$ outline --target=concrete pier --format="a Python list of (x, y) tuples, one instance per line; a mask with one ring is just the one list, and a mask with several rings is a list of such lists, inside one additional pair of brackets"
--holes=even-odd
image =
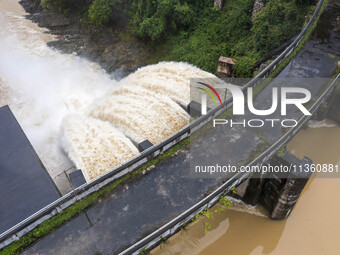
[[(240, 186), (244, 191), (241, 199), (246, 203), (252, 205), (260, 204), (269, 211), (270, 218), (276, 220), (281, 220), (287, 218), (293, 209), (312, 173), (306, 171), (305, 167), (301, 170), (297, 168), (299, 171), (291, 171), (285, 174), (285, 173), (258, 174), (254, 176), (245, 183)], [(294, 166), (303, 166), (307, 164), (310, 165), (314, 163), (309, 158), (305, 157), (301, 160), (295, 157), (295, 156), (287, 151), (283, 157), (274, 156), (268, 163), (273, 165)], [(291, 169), (295, 169), (292, 166)]]

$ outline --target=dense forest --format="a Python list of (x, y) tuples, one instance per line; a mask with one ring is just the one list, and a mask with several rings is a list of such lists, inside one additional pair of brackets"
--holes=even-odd
[(227, 0), (221, 11), (213, 7), (213, 0), (41, 0), (41, 6), (45, 9), (54, 8), (66, 14), (77, 14), (79, 22), (100, 28), (105, 27), (111, 27), (115, 29), (123, 29), (125, 33), (130, 34), (137, 38), (144, 41), (154, 50), (149, 63), (167, 60), (180, 61), (186, 61), (212, 73), (216, 73), (217, 61), (220, 55), (237, 58), (235, 69), (237, 77), (251, 77), (253, 64), (279, 45), (295, 36), (301, 29), (308, 14), (312, 11), (312, 0), (268, 0), (263, 10), (259, 12), (253, 20), (251, 19), (254, 0)]

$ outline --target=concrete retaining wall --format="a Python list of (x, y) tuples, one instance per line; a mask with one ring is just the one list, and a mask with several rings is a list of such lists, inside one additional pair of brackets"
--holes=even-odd
[[(279, 220), (286, 219), (294, 207), (312, 173), (311, 171), (296, 172), (292, 171), (285, 173), (272, 173), (262, 174), (261, 178), (253, 179), (255, 178), (249, 179), (249, 181), (242, 184), (242, 187), (245, 183), (245, 194), (241, 197), (244, 202), (253, 205), (259, 204), (268, 210), (270, 219)], [(274, 156), (269, 162), (270, 165), (281, 165), (289, 167), (293, 165), (300, 166), (305, 166), (305, 164), (310, 165), (314, 163), (306, 157), (301, 160), (297, 158), (287, 151), (283, 157)]]

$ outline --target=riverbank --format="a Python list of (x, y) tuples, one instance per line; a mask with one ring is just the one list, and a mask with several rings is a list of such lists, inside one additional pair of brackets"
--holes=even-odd
[[(21, 0), (21, 4), (29, 14), (28, 18), (49, 29), (51, 33), (55, 35), (56, 40), (47, 44), (65, 53), (73, 53), (99, 63), (105, 70), (119, 78), (132, 72), (138, 67), (163, 61), (180, 61), (187, 62), (211, 73), (215, 73), (217, 68), (217, 61), (221, 55), (237, 59), (234, 70), (236, 77), (252, 77), (253, 67), (256, 61), (263, 57), (283, 43), (292, 39), (301, 29), (306, 18), (310, 17), (313, 12), (313, 7), (306, 3), (282, 2), (276, 0), (270, 1), (255, 18), (251, 18), (254, 0), (246, 0), (228, 1), (220, 11), (207, 1), (201, 1), (193, 3), (163, 6), (159, 3), (141, 3), (137, 10), (136, 1), (113, 1), (112, 6), (122, 9), (118, 15), (116, 9), (107, 23), (98, 25), (91, 18), (90, 11), (96, 1), (91, 1), (65, 7), (62, 2), (47, 0), (43, 2), (43, 9), (40, 0)], [(185, 17), (186, 22), (178, 17)], [(273, 17), (272, 13), (278, 14)]]
[(150, 55), (150, 49), (147, 48), (146, 44), (139, 40), (135, 37), (124, 33), (125, 25), (122, 23), (123, 29), (119, 30), (108, 27), (99, 27), (80, 22), (80, 14), (68, 15), (60, 12), (56, 9), (43, 10), (39, 1), (31, 0), (23, 0), (19, 2), (28, 14), (26, 17), (36, 23), (41, 27), (49, 29), (48, 33), (54, 34), (54, 40), (46, 43), (55, 49), (67, 54), (75, 53), (79, 56), (88, 59), (97, 63), (110, 74), (112, 74), (114, 79), (119, 79), (133, 72), (138, 68), (147, 64), (147, 60)]

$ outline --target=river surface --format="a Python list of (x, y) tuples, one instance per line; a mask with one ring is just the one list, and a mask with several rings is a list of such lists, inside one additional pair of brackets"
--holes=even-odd
[[(167, 244), (154, 250), (151, 255), (208, 255), (212, 254), (219, 255), (259, 255), (268, 254), (275, 255), (298, 254), (319, 255), (323, 254), (332, 255), (338, 255), (340, 251), (340, 244), (339, 240), (340, 234), (340, 205), (339, 201), (340, 187), (340, 179), (311, 178), (287, 221), (273, 221), (261, 215), (259, 208), (243, 207), (237, 206), (224, 212), (220, 216), (215, 215), (213, 220), (209, 221), (212, 225), (212, 230), (206, 235), (204, 231), (204, 221), (191, 225), (187, 231), (177, 234), (168, 240)], [(288, 150), (298, 157), (308, 156), (315, 163), (327, 163), (340, 164), (340, 126), (334, 126), (330, 123), (319, 122), (311, 124), (312, 128), (300, 131), (288, 145)]]

